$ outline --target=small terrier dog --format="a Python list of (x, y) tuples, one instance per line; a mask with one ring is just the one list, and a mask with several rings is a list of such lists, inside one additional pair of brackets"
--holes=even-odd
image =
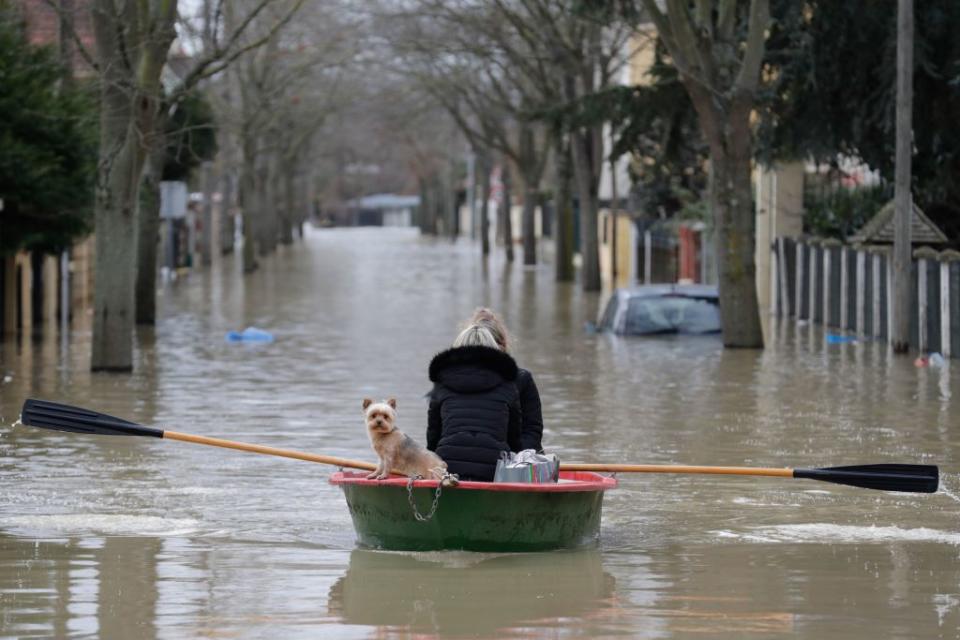
[(446, 482), (446, 463), (436, 454), (421, 447), (418, 443), (398, 429), (396, 425), (396, 400), (391, 398), (384, 402), (377, 403), (366, 397), (362, 403), (369, 437), (373, 448), (379, 458), (379, 463), (376, 469), (365, 477), (380, 480), (388, 478), (392, 471), (411, 477), (434, 478)]

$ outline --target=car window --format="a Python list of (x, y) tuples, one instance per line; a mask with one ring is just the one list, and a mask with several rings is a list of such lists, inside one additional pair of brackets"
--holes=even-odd
[(681, 297), (647, 297), (631, 299), (627, 308), (625, 332), (629, 334), (677, 333), (701, 334), (720, 331), (719, 307), (707, 300)]

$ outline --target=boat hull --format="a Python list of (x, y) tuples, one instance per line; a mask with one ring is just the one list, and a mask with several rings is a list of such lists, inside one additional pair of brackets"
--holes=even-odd
[[(365, 480), (363, 474), (343, 472), (332, 475), (331, 482), (343, 489), (359, 542), (362, 546), (390, 550), (419, 551), (453, 549), (494, 552), (517, 551), (538, 551), (587, 546), (598, 542), (604, 491), (616, 486), (616, 480), (591, 473), (562, 473), (560, 484), (532, 484), (464, 482), (457, 487), (443, 489), (434, 514), (428, 521), (418, 521), (410, 504), (406, 478), (393, 478), (382, 481)], [(419, 514), (428, 515), (435, 496), (437, 481), (416, 481), (412, 490), (414, 503)]]

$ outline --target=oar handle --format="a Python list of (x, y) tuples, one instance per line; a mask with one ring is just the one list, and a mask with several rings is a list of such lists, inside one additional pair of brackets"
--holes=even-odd
[(161, 436), (165, 439), (175, 440), (197, 444), (283, 457), (343, 467), (373, 471), (377, 468), (375, 464), (343, 458), (309, 453), (292, 450), (215, 438), (184, 433), (164, 429)]
[(583, 471), (607, 473), (657, 473), (690, 474), (742, 475), (753, 476), (786, 477), (794, 477), (794, 470), (789, 468), (776, 468), (721, 466), (664, 465), (610, 464), (594, 463), (560, 463), (560, 471)]

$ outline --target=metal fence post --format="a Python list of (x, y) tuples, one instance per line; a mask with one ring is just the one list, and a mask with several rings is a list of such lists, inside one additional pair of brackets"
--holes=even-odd
[(917, 292), (918, 296), (918, 348), (921, 353), (926, 353), (928, 350), (928, 327), (927, 323), (928, 307), (927, 268), (927, 260), (922, 258), (918, 262)]
[(875, 337), (881, 337), (881, 256), (875, 252), (872, 256), (872, 334)]
[(830, 326), (831, 317), (830, 308), (831, 272), (832, 268), (832, 253), (829, 245), (822, 245), (821, 248), (823, 252), (823, 293), (821, 322), (824, 327)]
[(812, 323), (816, 320), (817, 282), (817, 262), (816, 247), (810, 244), (810, 257), (809, 264), (810, 268), (809, 279), (809, 318)]
[(799, 321), (803, 318), (803, 293), (804, 271), (805, 264), (804, 259), (805, 244), (798, 239), (796, 246), (796, 263), (795, 286), (796, 319)]
[(887, 255), (886, 264), (886, 313), (887, 341), (892, 344), (894, 339), (893, 322), (893, 254)]
[(780, 304), (781, 313), (783, 317), (789, 317), (791, 313), (791, 302), (789, 294), (789, 286), (786, 244), (786, 239), (782, 237), (778, 239), (778, 263), (780, 267), (778, 271), (780, 288), (781, 289)]
[(652, 234), (648, 229), (644, 234), (644, 284), (650, 284), (652, 281)]
[(849, 296), (848, 289), (849, 280), (848, 267), (848, 250), (846, 246), (842, 246), (840, 254), (840, 326), (843, 330), (847, 330), (848, 318), (848, 300)]
[(865, 288), (866, 284), (865, 261), (865, 252), (859, 248), (856, 252), (856, 272), (855, 276), (856, 282), (856, 304), (855, 321), (857, 334), (861, 335), (865, 335)]
[(948, 262), (942, 260), (939, 267), (940, 279), (939, 283), (940, 289), (940, 319), (941, 353), (946, 358), (951, 357), (951, 341), (950, 274), (950, 266)]

